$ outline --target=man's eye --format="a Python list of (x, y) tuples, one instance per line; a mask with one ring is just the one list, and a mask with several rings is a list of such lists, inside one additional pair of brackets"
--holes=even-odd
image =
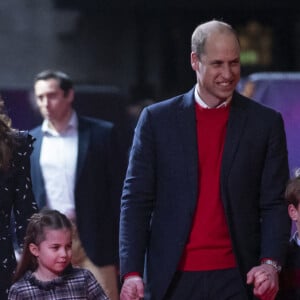
[(221, 66), (221, 63), (219, 62), (215, 62), (214, 61), (213, 66), (217, 67)]

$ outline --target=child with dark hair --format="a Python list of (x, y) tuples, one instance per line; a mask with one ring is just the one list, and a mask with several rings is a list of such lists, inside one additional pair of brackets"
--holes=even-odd
[(63, 214), (55, 210), (44, 209), (39, 213), (33, 215), (29, 222), (26, 233), (24, 249), (14, 277), (14, 283), (10, 289), (8, 299), (14, 300), (19, 299), (44, 299), (48, 300), (53, 299), (96, 299), (103, 300), (108, 298), (90, 271), (80, 268), (76, 268), (71, 265), (72, 251), (72, 241), (73, 227), (71, 221)]
[(296, 177), (290, 180), (287, 185), (285, 193), (285, 198), (287, 202), (288, 208), (288, 212), (291, 219), (295, 224), (296, 230), (292, 237), (290, 241), (288, 250), (286, 258), (286, 263), (280, 275), (280, 287), (278, 296), (279, 297), (275, 299), (290, 300), (300, 300), (300, 235), (299, 237), (300, 231), (300, 168), (296, 172)]

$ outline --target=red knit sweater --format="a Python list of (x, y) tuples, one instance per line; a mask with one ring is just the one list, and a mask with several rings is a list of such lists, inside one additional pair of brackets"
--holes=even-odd
[(232, 248), (228, 227), (226, 220), (220, 192), (220, 176), (222, 155), (224, 146), (227, 125), (229, 113), (229, 106), (215, 109), (205, 109), (196, 104), (196, 117), (197, 125), (199, 181), (198, 196), (198, 200), (192, 226), (191, 232), (179, 265), (179, 270), (190, 271), (197, 271), (223, 269), (235, 267), (236, 263)]

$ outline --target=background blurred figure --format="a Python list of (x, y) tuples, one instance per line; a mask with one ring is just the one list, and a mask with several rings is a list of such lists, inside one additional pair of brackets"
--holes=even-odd
[[(16, 230), (17, 242), (22, 249), (27, 222), (30, 216), (37, 211), (37, 207), (33, 197), (30, 174), (30, 155), (32, 152), (32, 146), (33, 140), (31, 136), (24, 132), (20, 132), (11, 128), (11, 123), (9, 118), (4, 111), (4, 103), (0, 98), (0, 299), (7, 299), (8, 289), (11, 283), (12, 275), (16, 262), (13, 245), (12, 230)], [(11, 220), (12, 210), (14, 219), (14, 228), (11, 228)]]
[(44, 119), (43, 124), (32, 130), (32, 135), (36, 138), (35, 149), (32, 156), (32, 168), (33, 190), (39, 207), (47, 207), (58, 210), (65, 214), (77, 224), (79, 239), (73, 240), (73, 263), (91, 270), (111, 300), (118, 299), (117, 267), (118, 261), (117, 248), (120, 191), (121, 187), (121, 160), (116, 143), (113, 124), (99, 119), (95, 119), (79, 116), (73, 109), (74, 93), (72, 81), (67, 75), (59, 71), (48, 70), (40, 73), (35, 78), (34, 87), (37, 104)]
[(249, 80), (247, 80), (244, 84), (242, 89), (241, 92), (242, 95), (249, 98), (252, 98), (255, 92), (255, 83)]

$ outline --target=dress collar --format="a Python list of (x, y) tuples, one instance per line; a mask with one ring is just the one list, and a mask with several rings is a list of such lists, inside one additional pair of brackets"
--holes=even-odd
[(52, 280), (48, 281), (42, 281), (36, 278), (32, 271), (27, 271), (24, 276), (24, 279), (29, 281), (33, 286), (37, 286), (39, 288), (43, 290), (49, 290), (53, 289), (57, 286), (59, 286), (65, 283), (64, 281), (65, 277), (69, 275), (71, 272), (73, 268), (71, 264), (63, 271), (62, 275)]

